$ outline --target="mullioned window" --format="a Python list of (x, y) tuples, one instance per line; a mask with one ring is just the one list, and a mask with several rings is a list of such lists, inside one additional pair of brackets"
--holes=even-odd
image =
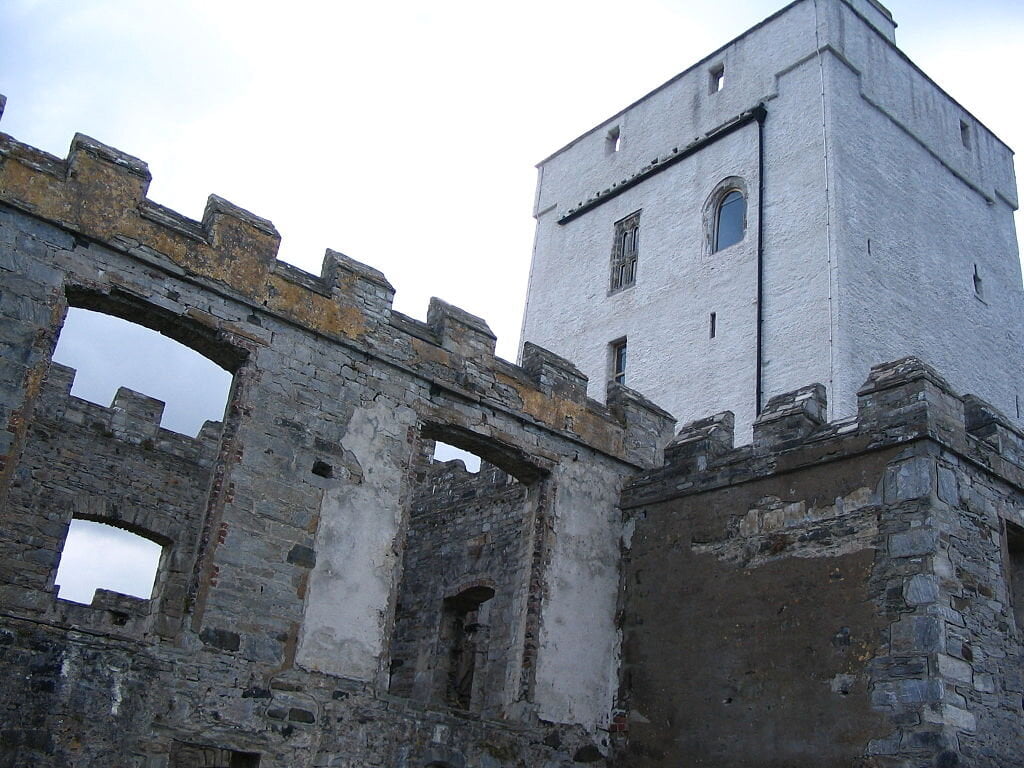
[(640, 211), (635, 212), (615, 223), (614, 236), (611, 258), (611, 272), (609, 293), (613, 293), (634, 285), (636, 280), (638, 254)]

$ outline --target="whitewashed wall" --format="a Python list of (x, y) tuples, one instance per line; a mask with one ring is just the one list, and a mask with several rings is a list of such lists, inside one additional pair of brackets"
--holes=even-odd
[[(738, 440), (749, 438), (754, 411), (757, 190), (757, 128), (753, 123), (562, 226), (556, 221), (579, 203), (763, 101), (766, 106), (765, 149), (763, 386), (765, 398), (818, 380), (829, 388), (831, 418), (854, 413), (856, 392), (872, 364), (917, 353), (941, 370), (958, 390), (975, 392), (1015, 417), (1022, 328), (1021, 278), (1011, 214), (1017, 203), (1011, 152), (908, 61), (892, 44), (892, 22), (869, 0), (804, 0), (791, 5), (540, 163), (536, 210), (538, 226), (522, 337), (571, 359), (591, 378), (590, 395), (601, 400), (608, 375), (608, 343), (625, 335), (629, 343), (628, 382), (684, 422), (726, 409), (736, 412)], [(747, 238), (741, 243), (709, 257), (701, 218), (708, 194), (726, 176), (743, 177), (749, 190)], [(607, 296), (614, 222), (642, 208), (636, 287)], [(711, 94), (710, 69), (725, 65), (725, 90)], [(978, 262), (985, 288), (984, 304), (973, 295), (973, 264)], [(621, 133), (621, 151), (608, 154), (605, 136), (616, 125)], [(971, 148), (961, 145), (960, 119), (969, 124)], [(709, 339), (709, 313), (717, 315), (717, 338)]]

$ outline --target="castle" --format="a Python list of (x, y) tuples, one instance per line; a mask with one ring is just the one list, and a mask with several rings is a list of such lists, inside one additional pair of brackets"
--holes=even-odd
[(887, 10), (872, 0), (845, 3), (795, 2), (540, 162), (535, 208), (537, 234), (522, 336), (575, 362), (594, 385), (615, 374), (616, 355), (628, 348), (627, 382), (684, 422), (731, 409), (744, 437), (768, 398), (815, 380), (827, 386), (831, 419), (854, 414), (857, 391), (874, 363), (913, 354), (929, 360), (959, 389), (982, 396), (1012, 418), (1020, 419), (1022, 319), (1021, 277), (1013, 221), (1017, 198), (1011, 150), (926, 76), (894, 44), (895, 25)]
[[(537, 241), (519, 365), (499, 359), (485, 321), (436, 299), (422, 322), (392, 309), (393, 288), (381, 272), (330, 250), (317, 276), (276, 260), (279, 237), (272, 223), (212, 195), (199, 222), (149, 200), (146, 163), (81, 134), (61, 159), (0, 134), (0, 504), (0, 666), (5, 674), (0, 766), (532, 768), (578, 766), (1024, 766), (1024, 440), (1016, 408), (1022, 289), (1010, 214), (1017, 202), (1008, 150), (898, 53), (889, 14), (873, 0), (799, 0), (540, 164)], [(75, 372), (51, 360), (68, 307), (95, 309), (155, 329), (206, 356), (233, 375), (225, 417), (191, 438), (160, 428), (162, 402), (122, 389), (108, 408), (69, 395)], [(61, 599), (54, 580), (71, 520), (121, 527), (161, 545), (161, 562), (148, 600), (99, 589), (88, 606)], [(438, 440), (480, 455), (482, 471), (430, 460)], [(902, 304), (898, 297), (926, 289), (938, 298)]]

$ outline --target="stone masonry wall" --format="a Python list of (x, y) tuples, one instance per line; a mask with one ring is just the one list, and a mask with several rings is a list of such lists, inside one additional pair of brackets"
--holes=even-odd
[[(63, 160), (0, 135), (0, 501), (4, 520), (0, 568), (0, 641), (6, 685), (0, 705), (4, 766), (113, 765), (186, 768), (195, 760), (281, 766), (563, 765), (602, 746), (613, 701), (617, 643), (614, 611), (621, 521), (616, 499), (625, 476), (657, 462), (672, 419), (630, 390), (614, 389), (607, 408), (587, 399), (585, 378), (568, 362), (539, 348), (530, 349), (520, 368), (494, 357), (494, 337), (483, 321), (435, 299), (424, 323), (391, 311), (393, 290), (380, 272), (330, 251), (319, 277), (275, 260), (279, 238), (271, 223), (212, 196), (201, 222), (190, 220), (145, 198), (150, 175), (144, 163), (81, 135)], [(441, 440), (474, 452), (526, 484), (536, 499), (525, 546), (532, 591), (510, 610), (505, 695), (495, 716), (468, 715), (388, 693), (389, 652), (418, 457), (429, 440)], [(56, 423), (45, 384), (68, 376), (50, 360), (68, 305), (98, 310), (148, 326), (192, 347), (234, 374), (222, 428), (171, 495), (161, 495), (164, 467), (182, 458), (163, 448), (174, 441), (158, 429), (157, 403), (123, 391), (87, 447), (91, 407), (81, 406), (82, 425)], [(98, 607), (54, 605), (51, 587), (67, 519), (73, 514), (109, 519), (157, 538), (166, 548), (149, 614), (114, 627), (93, 620)], [(52, 456), (78, 462), (78, 508), (61, 499)], [(581, 670), (563, 679), (557, 671), (579, 663), (578, 631), (591, 638)], [(107, 594), (121, 614), (140, 602)]]
[(1021, 668), (1024, 650), (1013, 610), (1024, 594), (1012, 595), (1005, 531), (1007, 523), (1019, 525), (1024, 508), (1023, 437), (990, 408), (974, 398), (957, 398), (934, 371), (913, 358), (874, 368), (861, 392), (857, 419), (825, 424), (824, 390), (819, 384), (773, 399), (755, 425), (753, 446), (733, 449), (730, 413), (685, 426), (666, 451), (666, 467), (643, 474), (627, 486), (622, 502), (634, 528), (625, 573), (624, 661), (619, 716), (614, 723), (621, 765), (840, 766), (907, 768), (966, 765), (1005, 768), (1024, 765), (1019, 748), (1022, 725)]
[(517, 619), (526, 601), (529, 588), (532, 510), (528, 508), (528, 487), (494, 467), (483, 464), (478, 473), (467, 472), (461, 460), (434, 464), (425, 470), (413, 493), (391, 652), (392, 665), (391, 692), (427, 702), (443, 703), (452, 639), (443, 637), (450, 628), (442, 626), (445, 602), (470, 589), (481, 588), (494, 590), (472, 634), (476, 649), (470, 710), (497, 714), (518, 692), (517, 679), (507, 680), (513, 661), (522, 650), (515, 641), (520, 631)]
[[(10, 491), (1, 550), (0, 592), (7, 607), (39, 619), (52, 619), (103, 631), (141, 635), (151, 631), (171, 638), (182, 621), (181, 608), (190, 576), (203, 499), (208, 492), (211, 466), (216, 456), (220, 425), (208, 421), (195, 439), (160, 428), (163, 402), (121, 388), (108, 409), (69, 395), (75, 371), (54, 363), (46, 376), (28, 434), (24, 456)], [(54, 578), (71, 518), (91, 520), (122, 528), (159, 542), (166, 552), (151, 601), (98, 590), (91, 607), (57, 600)], [(14, 531), (31, 531), (30, 535), (10, 535)]]

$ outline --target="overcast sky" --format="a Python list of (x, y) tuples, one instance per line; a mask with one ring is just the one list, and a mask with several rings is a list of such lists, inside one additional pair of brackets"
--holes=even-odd
[[(147, 160), (153, 174), (150, 198), (199, 219), (208, 193), (216, 193), (274, 222), (284, 237), (280, 257), (317, 274), (327, 246), (381, 269), (397, 289), (396, 308), (423, 319), (429, 296), (436, 295), (486, 319), (499, 337), (499, 354), (514, 360), (533, 237), (532, 205), (537, 161), (779, 8), (782, 0), (632, 0), (521, 0), (515, 3), (449, 1), (287, 2), (184, 0), (5, 0), (0, 6), (0, 89), (9, 99), (0, 130), (63, 157), (76, 130)], [(1011, 146), (1024, 146), (1024, 116), (1016, 84), (1023, 72), (1024, 4), (1016, 0), (890, 0), (900, 46), (934, 79)]]
[[(186, 0), (4, 0), (0, 5), (0, 91), (9, 98), (0, 129), (63, 158), (76, 130), (146, 160), (153, 174), (150, 198), (198, 220), (210, 192), (272, 220), (284, 237), (280, 257), (317, 274), (327, 246), (380, 269), (397, 288), (396, 308), (422, 319), (432, 294), (485, 318), (499, 337), (498, 354), (515, 359), (533, 236), (534, 163), (783, 6), (781, 0), (634, 0), (520, 0), (512, 4), (460, 0), (349, 2)], [(900, 47), (928, 74), (1010, 146), (1024, 147), (1024, 118), (1017, 83), (1023, 73), (1024, 3), (1014, 0), (890, 0)]]

